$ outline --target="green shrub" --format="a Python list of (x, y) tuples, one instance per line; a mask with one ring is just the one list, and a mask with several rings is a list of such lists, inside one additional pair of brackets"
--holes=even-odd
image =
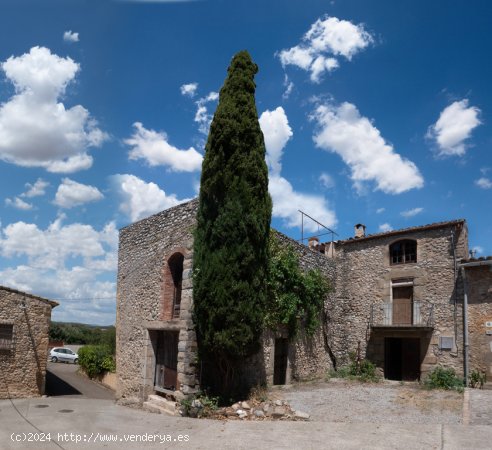
[(184, 399), (180, 401), (181, 411), (184, 416), (195, 417), (206, 417), (210, 416), (213, 412), (217, 410), (218, 408), (219, 397), (213, 397), (201, 392), (193, 396)]
[(344, 378), (366, 382), (378, 382), (379, 378), (376, 371), (376, 367), (373, 363), (366, 359), (360, 360), (358, 365), (356, 359), (351, 355), (352, 362), (349, 365), (340, 367), (336, 370), (331, 370), (328, 375), (329, 378), (333, 377), (336, 378)]
[(88, 345), (79, 349), (78, 353), (79, 357), (79, 364), (89, 377), (93, 378), (105, 372), (109, 371), (113, 372), (116, 370), (114, 359), (111, 353), (111, 349), (107, 346), (99, 345)]
[(486, 381), (486, 373), (480, 371), (475, 369), (471, 373), (469, 379), (469, 386), (473, 388), (478, 388), (482, 389)]
[(445, 368), (438, 366), (429, 374), (424, 383), (425, 386), (430, 389), (435, 389), (456, 390), (459, 392), (463, 392), (464, 387), (463, 384), (463, 380), (457, 376), (454, 369), (450, 368)]

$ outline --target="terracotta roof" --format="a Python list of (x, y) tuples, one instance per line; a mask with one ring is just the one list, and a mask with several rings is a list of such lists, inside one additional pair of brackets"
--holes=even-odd
[(366, 236), (359, 238), (352, 237), (348, 239), (344, 240), (340, 240), (335, 243), (340, 245), (350, 244), (356, 242), (364, 241), (377, 238), (409, 233), (414, 232), (427, 230), (441, 228), (449, 227), (458, 225), (462, 225), (466, 222), (465, 219), (458, 219), (456, 220), (439, 222), (418, 226), (378, 233), (366, 235)]
[(55, 301), (51, 300), (38, 296), (28, 293), (11, 288), (3, 286), (0, 285), (0, 290), (8, 291), (9, 292), (18, 294), (47, 303), (53, 308), (59, 305), (59, 303)]
[(465, 259), (461, 259), (461, 264), (480, 262), (488, 261), (492, 261), (492, 256), (486, 256), (488, 257), (471, 258)]

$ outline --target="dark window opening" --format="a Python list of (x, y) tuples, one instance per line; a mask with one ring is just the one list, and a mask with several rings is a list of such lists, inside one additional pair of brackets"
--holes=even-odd
[(173, 299), (172, 318), (179, 318), (180, 314), (181, 296), (182, 286), (183, 266), (184, 256), (180, 253), (176, 253), (170, 258), (168, 262), (173, 282)]
[(285, 385), (286, 383), (287, 368), (288, 362), (288, 339), (284, 338), (275, 338), (274, 353), (274, 370), (273, 385)]
[(0, 324), (0, 352), (5, 353), (10, 353), (13, 348), (13, 324)]
[(390, 260), (391, 264), (398, 264), (413, 263), (417, 262), (417, 245), (416, 241), (412, 240), (403, 240), (395, 243), (390, 246)]

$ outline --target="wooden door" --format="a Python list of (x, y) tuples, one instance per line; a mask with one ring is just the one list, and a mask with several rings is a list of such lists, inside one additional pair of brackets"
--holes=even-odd
[(392, 312), (393, 325), (412, 325), (413, 287), (414, 286), (406, 286), (402, 287), (393, 287), (393, 314)]
[(178, 332), (160, 331), (157, 336), (156, 360), (155, 381), (155, 386), (162, 389), (175, 390), (179, 388), (177, 378), (177, 364), (178, 342)]

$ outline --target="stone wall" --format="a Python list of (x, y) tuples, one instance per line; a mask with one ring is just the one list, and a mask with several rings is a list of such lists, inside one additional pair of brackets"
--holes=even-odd
[(13, 341), (10, 350), (0, 349), (0, 398), (18, 398), (44, 395), (47, 360), (48, 356), (49, 328), (51, 320), (52, 305), (56, 307), (56, 303), (8, 288), (0, 287), (0, 324), (13, 324)]
[(469, 352), (469, 366), (470, 372), (476, 370), (486, 373), (488, 381), (492, 379), (492, 270), (491, 266), (474, 266), (466, 268), (466, 276), (468, 296)]
[[(356, 351), (360, 342), (362, 353), (383, 369), (384, 355), (384, 337), (395, 336), (395, 330), (381, 328), (377, 331), (371, 325), (371, 314), (373, 314), (373, 324), (383, 324), (383, 303), (391, 303), (392, 280), (403, 279), (413, 279), (414, 301), (421, 302), (423, 318), (428, 318), (433, 304), (433, 330), (409, 330), (405, 335), (400, 331), (399, 337), (421, 337), (421, 371), (423, 375), (434, 368), (437, 363), (454, 368), (459, 372), (463, 371), (462, 309), (456, 304), (459, 300), (455, 289), (456, 261), (466, 256), (468, 247), (466, 226), (454, 223), (450, 225), (444, 224), (440, 227), (417, 229), (405, 233), (381, 235), (370, 238), (355, 239), (341, 242), (336, 246), (336, 301), (331, 304), (330, 312), (331, 320), (331, 346), (338, 364), (347, 364), (349, 353)], [(417, 241), (417, 263), (390, 265), (389, 246), (400, 239), (412, 239)], [(451, 351), (439, 350), (439, 336), (447, 336), (454, 337), (455, 345)], [(455, 230), (455, 248), (453, 252), (451, 231)]]
[[(122, 402), (141, 403), (153, 392), (155, 367), (156, 331), (173, 331), (179, 333), (178, 352), (178, 388), (175, 396), (192, 392), (198, 387), (194, 364), (196, 360), (196, 340), (191, 316), (192, 308), (191, 270), (192, 266), (192, 231), (195, 224), (197, 201), (195, 200), (167, 210), (135, 223), (121, 230), (119, 242), (117, 300), (117, 349), (116, 356), (118, 380), (117, 396)], [(180, 318), (169, 319), (166, 303), (170, 298), (166, 290), (167, 261), (176, 251), (184, 255)]]
[[(316, 251), (291, 239), (279, 232), (274, 232), (281, 245), (290, 246), (298, 256), (302, 270), (318, 269), (328, 281), (332, 290), (326, 293), (320, 329), (312, 336), (307, 336), (301, 331), (299, 335), (291, 345), (289, 352), (288, 378), (300, 380), (322, 377), (333, 367), (333, 361), (330, 356), (330, 346), (333, 339), (333, 325), (331, 312), (336, 302), (335, 291), (335, 276), (336, 270), (335, 261)], [(273, 359), (274, 355), (273, 346), (275, 333), (265, 338), (265, 354), (268, 358), (265, 365), (267, 369), (267, 380), (271, 383), (273, 379)], [(282, 337), (277, 332), (278, 337)]]

